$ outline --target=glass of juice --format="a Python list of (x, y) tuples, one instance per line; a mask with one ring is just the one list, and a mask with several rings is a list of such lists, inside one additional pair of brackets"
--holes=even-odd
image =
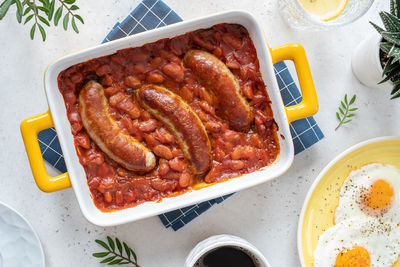
[(308, 30), (312, 31), (325, 30), (347, 24), (352, 22), (359, 18), (366, 13), (375, 0), (279, 0), (279, 8), (283, 17), (288, 23), (293, 28), (301, 30)]

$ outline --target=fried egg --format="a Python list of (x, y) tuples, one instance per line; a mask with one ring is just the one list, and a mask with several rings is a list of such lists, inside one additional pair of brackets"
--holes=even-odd
[(385, 223), (374, 218), (358, 218), (356, 217), (342, 221), (324, 232), (319, 238), (318, 244), (314, 254), (314, 267), (370, 267), (380, 267), (391, 266), (397, 261), (400, 250), (400, 229), (395, 225), (389, 223)]
[(338, 207), (335, 212), (335, 224), (352, 217), (369, 217), (377, 218), (387, 223), (391, 223), (396, 224), (400, 223), (400, 171), (395, 167), (391, 165), (386, 165), (374, 163), (364, 166), (360, 169), (351, 172), (341, 188)]

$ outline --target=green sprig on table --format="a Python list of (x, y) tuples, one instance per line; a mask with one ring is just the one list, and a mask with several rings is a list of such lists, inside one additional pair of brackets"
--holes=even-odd
[(57, 26), (63, 16), (62, 23), (64, 30), (68, 29), (70, 23), (72, 28), (76, 33), (80, 33), (77, 26), (77, 21), (84, 24), (83, 18), (74, 12), (80, 8), (75, 4), (76, 0), (23, 0), (4, 0), (0, 5), (0, 21), (4, 18), (11, 6), (16, 5), (16, 16), (18, 23), (26, 24), (33, 21), (30, 32), (30, 37), (33, 41), (37, 29), (39, 30), (44, 42), (46, 39), (46, 34), (45, 27), (49, 27), (51, 26), (50, 22), (53, 22), (54, 26)]
[(107, 250), (105, 252), (101, 252), (93, 253), (92, 255), (97, 258), (106, 258), (99, 262), (109, 265), (124, 265), (131, 264), (135, 267), (140, 267), (137, 262), (137, 257), (133, 249), (128, 246), (125, 242), (121, 242), (118, 238), (115, 238), (115, 242), (111, 237), (107, 236), (107, 243), (101, 240), (96, 239), (95, 242)]
[(355, 113), (353, 113), (359, 109), (357, 108), (350, 108), (351, 104), (352, 106), (356, 100), (356, 95), (354, 95), (348, 102), (348, 98), (346, 93), (344, 99), (345, 100), (342, 100), (338, 109), (340, 111), (336, 112), (336, 116), (339, 121), (339, 123), (337, 127), (336, 126), (335, 131), (344, 124), (346, 124), (352, 121), (352, 119), (351, 118), (355, 116)]

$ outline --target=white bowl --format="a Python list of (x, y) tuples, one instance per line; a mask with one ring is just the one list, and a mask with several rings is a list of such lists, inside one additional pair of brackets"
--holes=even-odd
[(223, 234), (221, 235), (215, 235), (208, 238), (204, 240), (197, 244), (195, 248), (192, 249), (187, 258), (185, 262), (184, 267), (193, 267), (197, 260), (199, 259), (208, 252), (219, 247), (228, 246), (234, 247), (242, 249), (250, 255), (252, 255), (259, 267), (270, 267), (270, 265), (266, 259), (256, 247), (251, 244), (247, 241), (239, 237), (231, 235)]

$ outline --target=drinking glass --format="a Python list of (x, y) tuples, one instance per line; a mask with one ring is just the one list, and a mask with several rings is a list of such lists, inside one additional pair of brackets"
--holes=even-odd
[(371, 6), (375, 0), (348, 0), (347, 4), (341, 13), (337, 17), (330, 20), (325, 21), (320, 19), (314, 15), (306, 11), (300, 3), (296, 0), (278, 0), (280, 12), (284, 19), (292, 28), (300, 30), (318, 31), (325, 30), (337, 27), (348, 24), (356, 20), (366, 13)]

